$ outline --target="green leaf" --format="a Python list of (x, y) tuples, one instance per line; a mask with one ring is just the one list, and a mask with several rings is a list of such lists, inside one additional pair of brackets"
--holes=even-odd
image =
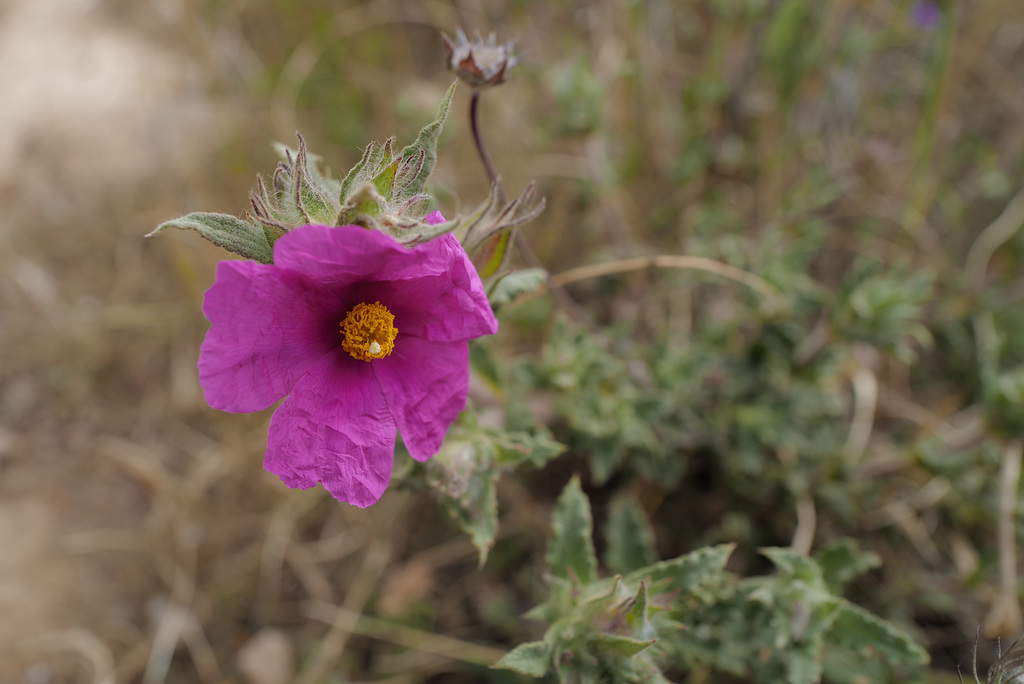
[(544, 268), (529, 268), (510, 273), (500, 278), (490, 292), (490, 300), (493, 307), (497, 308), (513, 301), (521, 295), (534, 291), (547, 281), (548, 273)]
[(337, 183), (329, 184), (310, 162), (310, 158), (303, 137), (298, 135), (299, 147), (295, 158), (293, 172), (293, 181), (296, 185), (294, 198), (297, 206), (302, 214), (309, 218), (310, 222), (326, 225), (334, 225), (338, 217), (339, 207), (331, 196), (337, 189)]
[(262, 226), (255, 226), (229, 214), (197, 212), (163, 223), (146, 236), (152, 236), (168, 228), (176, 228), (186, 230), (193, 230), (212, 243), (242, 257), (266, 264), (273, 264), (273, 250)]
[(541, 640), (533, 642), (527, 642), (519, 645), (507, 654), (492, 667), (496, 669), (510, 670), (521, 674), (538, 678), (544, 676), (550, 667), (552, 651), (550, 646)]
[(483, 379), (496, 391), (500, 391), (502, 383), (501, 376), (501, 368), (497, 356), (489, 345), (481, 337), (469, 342), (469, 349), (470, 367), (474, 373)]
[(604, 557), (605, 564), (612, 572), (625, 574), (657, 561), (654, 533), (643, 511), (628, 494), (620, 494), (612, 500), (605, 529), (607, 544)]
[(482, 278), (487, 278), (495, 274), (498, 270), (503, 262), (511, 236), (511, 231), (505, 231), (496, 234), (490, 238), (481, 249), (483, 265), (480, 269), (480, 274)]
[(439, 107), (435, 119), (421, 130), (414, 142), (402, 149), (399, 156), (403, 158), (409, 158), (419, 155), (421, 151), (424, 153), (423, 162), (418, 174), (403, 188), (403, 194), (410, 196), (421, 193), (436, 162), (438, 141), (449, 113), (453, 97), (458, 81), (457, 79), (449, 88)]
[(480, 568), (484, 565), (495, 538), (498, 524), (496, 481), (500, 474), (494, 463), (494, 449), (488, 439), (476, 435), (460, 438), (451, 433), (443, 444), (439, 453), (426, 464), (428, 485), (442, 494), (449, 514), (464, 532), (468, 533), (477, 551)]
[(814, 554), (814, 558), (820, 567), (827, 585), (835, 593), (840, 594), (848, 583), (865, 572), (881, 565), (881, 558), (872, 551), (861, 551), (853, 539), (845, 538), (831, 543)]
[(592, 519), (589, 501), (581, 489), (578, 476), (574, 476), (565, 488), (559, 499), (553, 518), (553, 535), (549, 543), (546, 558), (548, 571), (553, 576), (568, 579), (574, 578), (582, 584), (587, 584), (597, 579), (597, 563), (592, 540)]
[(382, 215), (387, 209), (387, 200), (380, 195), (375, 186), (368, 182), (360, 186), (351, 194), (342, 208), (339, 219), (343, 224), (353, 224), (373, 227), (376, 218)]
[(376, 164), (373, 163), (373, 158), (376, 154), (379, 163), (380, 147), (377, 142), (371, 142), (365, 149), (360, 161), (351, 169), (342, 182), (339, 191), (339, 202), (344, 205), (355, 188), (367, 179), (368, 176), (374, 172)]
[(381, 196), (387, 199), (391, 199), (395, 178), (401, 159), (396, 157), (391, 163), (386, 166), (373, 178), (373, 182)]
[(894, 665), (924, 666), (929, 662), (929, 654), (909, 636), (890, 623), (849, 602), (843, 602), (827, 634), (828, 642), (842, 645), (855, 651), (864, 656), (877, 653)]
[(671, 560), (662, 561), (630, 573), (624, 580), (631, 583), (649, 579), (650, 591), (678, 591), (683, 597), (696, 594), (709, 585), (723, 579), (723, 569), (734, 547), (732, 543), (702, 548)]
[(648, 596), (645, 582), (641, 582), (640, 587), (627, 612), (627, 622), (634, 627), (639, 625), (642, 629), (647, 621), (647, 612)]
[(787, 659), (787, 678), (788, 684), (814, 684), (820, 681), (823, 669), (822, 660), (824, 645), (819, 634), (816, 638), (804, 640), (790, 646)]
[(769, 558), (780, 572), (790, 577), (804, 581), (817, 586), (823, 585), (824, 581), (821, 569), (814, 559), (798, 552), (788, 547), (770, 547), (761, 549), (762, 553)]
[(609, 655), (624, 657), (631, 657), (643, 651), (655, 643), (657, 639), (638, 640), (628, 637), (602, 633), (591, 634), (588, 639), (589, 645), (596, 651), (603, 652)]
[(536, 467), (542, 466), (548, 461), (562, 453), (566, 447), (562, 444), (554, 441), (546, 431), (530, 432), (519, 431), (501, 433), (494, 435), (494, 444), (497, 449), (497, 462), (500, 467), (517, 467), (527, 464)]

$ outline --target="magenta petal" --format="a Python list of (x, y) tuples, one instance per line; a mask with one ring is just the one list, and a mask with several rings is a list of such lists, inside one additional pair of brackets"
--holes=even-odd
[(479, 277), (464, 251), (455, 238), (449, 234), (427, 244), (439, 243), (436, 248), (449, 250), (450, 268), (443, 274), (418, 278), (414, 280), (400, 280), (387, 283), (382, 288), (382, 301), (386, 298), (396, 317), (395, 325), (401, 333), (436, 341), (468, 340), (497, 332), (498, 324)]
[(342, 352), (326, 356), (297, 382), (292, 393), (274, 414), (270, 426), (264, 468), (280, 477), (287, 486), (306, 489), (320, 482), (336, 499), (361, 507), (369, 506), (379, 499), (389, 484), (393, 463), (396, 428), (370, 364), (350, 358)]
[(452, 263), (451, 247), (439, 238), (409, 250), (384, 233), (355, 226), (304, 226), (291, 231), (277, 240), (274, 247), (275, 266), (303, 273), (322, 283), (345, 284), (354, 282), (402, 280), (445, 273)]
[(337, 298), (295, 273), (267, 265), (244, 261), (223, 261), (218, 264), (215, 282), (204, 296), (203, 311), (212, 324), (202, 344), (199, 362), (199, 375), (206, 399), (211, 407), (232, 412), (251, 412), (265, 409), (290, 392), (296, 381), (338, 342), (326, 329), (325, 312), (331, 313), (338, 307)]
[(425, 461), (437, 453), (451, 424), (465, 407), (468, 391), (469, 368), (468, 363), (468, 341), (435, 342), (413, 337), (399, 336), (391, 356), (371, 363), (407, 449), (416, 460)]

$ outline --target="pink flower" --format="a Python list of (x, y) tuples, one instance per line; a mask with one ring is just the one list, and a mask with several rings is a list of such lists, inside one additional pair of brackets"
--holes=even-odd
[[(264, 466), (290, 487), (309, 488), (320, 482), (336, 498), (364, 508), (378, 500), (390, 481), (397, 428), (413, 458), (424, 462), (437, 452), (451, 423), (465, 407), (468, 387), (468, 340), (496, 332), (498, 326), (478, 275), (458, 241), (450, 234), (408, 250), (383, 233), (354, 226), (302, 226), (276, 240), (273, 265), (244, 261), (221, 261), (212, 287), (206, 292), (203, 311), (212, 324), (202, 345), (198, 371), (206, 399), (212, 408), (238, 413), (259, 411), (288, 396), (272, 417)], [(428, 220), (444, 221), (436, 211)]]

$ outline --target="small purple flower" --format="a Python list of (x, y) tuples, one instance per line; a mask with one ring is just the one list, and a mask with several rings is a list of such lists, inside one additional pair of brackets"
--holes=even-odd
[[(437, 452), (451, 423), (465, 407), (468, 389), (468, 341), (498, 329), (479, 276), (458, 241), (450, 234), (408, 250), (383, 233), (356, 226), (304, 226), (287, 233), (274, 244), (274, 265), (243, 261), (221, 261), (212, 287), (205, 294), (203, 311), (212, 324), (202, 345), (198, 371), (206, 399), (212, 408), (237, 413), (261, 411), (287, 395), (271, 419), (264, 467), (290, 487), (309, 488), (320, 482), (336, 498), (363, 508), (376, 502), (389, 485), (397, 428), (413, 458), (424, 462)], [(427, 221), (444, 221), (437, 211)]]
[(937, 3), (929, 0), (920, 0), (911, 7), (910, 14), (913, 21), (919, 28), (926, 30), (931, 30), (937, 25), (941, 18), (942, 14), (941, 10)]

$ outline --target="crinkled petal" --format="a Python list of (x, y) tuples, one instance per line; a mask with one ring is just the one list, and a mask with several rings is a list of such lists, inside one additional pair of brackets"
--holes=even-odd
[(291, 394), (271, 418), (264, 468), (279, 476), (287, 486), (306, 489), (320, 482), (338, 500), (364, 507), (377, 502), (389, 484), (393, 463), (396, 427), (370, 363), (356, 360), (339, 351), (325, 357), (297, 382)]
[(474, 339), (483, 335), (494, 334), (498, 328), (498, 322), (491, 307), (478, 274), (455, 237), (449, 234), (441, 237), (428, 244), (437, 243), (435, 248), (447, 250), (450, 255), (450, 266), (446, 273), (407, 280), (397, 280), (381, 284), (381, 301), (386, 301), (396, 317), (395, 326), (402, 333), (440, 342)]
[(203, 342), (198, 365), (200, 381), (207, 401), (211, 407), (230, 412), (249, 412), (263, 410), (289, 393), (297, 380), (338, 343), (336, 310), (341, 306), (337, 297), (299, 274), (267, 265), (244, 261), (223, 261), (218, 264), (215, 282), (204, 296), (203, 311), (212, 324)]
[(408, 450), (415, 460), (425, 461), (437, 453), (451, 424), (465, 407), (468, 391), (469, 370), (467, 341), (447, 342), (435, 342), (414, 337), (400, 336), (391, 355), (371, 363), (389, 407)]
[(275, 266), (298, 271), (322, 283), (343, 284), (358, 282), (401, 280), (442, 274), (449, 270), (453, 257), (447, 242), (442, 245), (440, 239), (428, 242), (411, 249), (404, 247), (384, 233), (355, 226), (332, 227), (313, 225), (295, 229), (278, 239), (274, 246)]

